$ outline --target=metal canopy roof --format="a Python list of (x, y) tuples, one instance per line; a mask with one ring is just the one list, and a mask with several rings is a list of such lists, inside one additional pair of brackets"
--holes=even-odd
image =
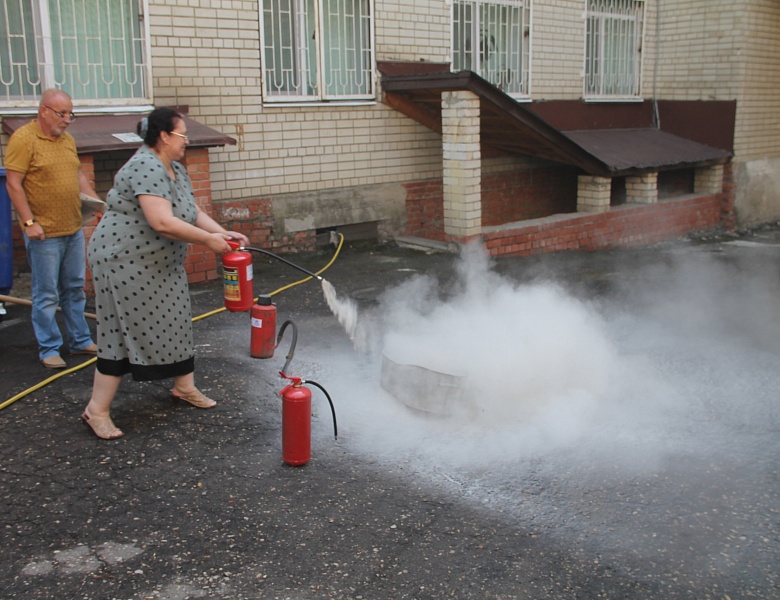
[[(81, 116), (69, 126), (67, 131), (73, 136), (79, 153), (86, 154), (116, 150), (135, 149), (142, 145), (135, 136), (137, 123), (144, 115), (134, 114), (124, 115), (95, 115)], [(189, 140), (188, 147), (209, 147), (235, 145), (236, 140), (190, 118), (184, 115)], [(28, 123), (33, 117), (3, 117), (2, 130), (10, 135), (18, 128)]]
[[(463, 71), (456, 73), (438, 71), (425, 73), (403, 74), (385, 74), (381, 80), (387, 104), (433, 130), (441, 134), (441, 93), (447, 91), (469, 91), (480, 97), (480, 138), (484, 150), (491, 148), (505, 153), (535, 156), (556, 162), (575, 166), (592, 175), (610, 177), (725, 162), (732, 155), (728, 151), (710, 147), (666, 132), (650, 128), (630, 129), (596, 129), (573, 131), (560, 131), (527, 108), (525, 104), (518, 102), (473, 72)], [(492, 153), (482, 151), (487, 157)]]

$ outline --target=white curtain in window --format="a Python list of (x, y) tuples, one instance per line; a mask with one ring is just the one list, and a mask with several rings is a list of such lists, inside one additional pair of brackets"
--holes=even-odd
[(6, 45), (6, 52), (0, 53), (0, 84), (6, 99), (25, 99), (38, 96), (44, 88), (61, 87), (75, 99), (137, 99), (146, 97), (145, 43), (141, 24), (138, 0), (5, 0), (0, 18), (0, 34)]
[(143, 54), (141, 28), (137, 2), (132, 0), (49, 0), (49, 19), (51, 28), (52, 52), (51, 60), (56, 81), (76, 99), (131, 98), (143, 96)]
[(262, 20), (264, 72), (264, 96), (267, 101), (319, 100), (369, 98), (373, 96), (373, 56), (371, 34), (371, 0), (263, 0)]
[(640, 74), (640, 48), (642, 32), (642, 16), (643, 2), (636, 0), (589, 0), (586, 39), (586, 71), (585, 94), (592, 96), (635, 96), (639, 94)]
[(264, 0), (263, 5), (264, 49), (265, 74), (264, 83), (267, 94), (282, 99), (315, 99), (318, 95), (316, 40), (316, 0)]
[(14, 100), (35, 99), (40, 96), (41, 81), (38, 70), (38, 57), (34, 33), (33, 7), (30, 0), (6, 0), (2, 5), (0, 16), (0, 39), (3, 47), (0, 51), (0, 90), (2, 94), (1, 100)]
[(453, 71), (470, 70), (478, 74), (507, 93), (526, 96), (529, 92), (528, 86), (530, 43), (530, 0), (456, 0), (453, 4), (452, 22), (453, 28), (452, 46), (453, 56)]
[(370, 9), (369, 0), (323, 0), (322, 18), (323, 28), (323, 43), (325, 94), (326, 98), (335, 98), (349, 96), (365, 96), (371, 92)]

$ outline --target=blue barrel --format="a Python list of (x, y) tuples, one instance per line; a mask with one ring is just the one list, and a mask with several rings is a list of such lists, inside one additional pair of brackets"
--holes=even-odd
[(13, 283), (13, 250), (12, 233), (11, 204), (6, 185), (6, 170), (0, 167), (0, 294), (7, 295), (11, 290)]

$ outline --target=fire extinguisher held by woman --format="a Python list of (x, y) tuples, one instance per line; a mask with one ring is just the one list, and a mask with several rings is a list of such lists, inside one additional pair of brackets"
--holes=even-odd
[(216, 403), (196, 389), (194, 378), (194, 351), (190, 297), (184, 264), (188, 243), (203, 244), (217, 254), (230, 252), (229, 238), (246, 245), (249, 240), (242, 234), (224, 229), (196, 205), (192, 185), (184, 166), (180, 163), (188, 143), (186, 124), (183, 116), (170, 108), (158, 108), (140, 122), (138, 131), (145, 143), (119, 171), (107, 196), (107, 209), (88, 245), (88, 260), (94, 279), (96, 298), (98, 355), (92, 393), (81, 417), (99, 438), (116, 439), (123, 435), (110, 418), (110, 408), (123, 376), (129, 372), (135, 381), (174, 379), (170, 395), (200, 408), (212, 408)]

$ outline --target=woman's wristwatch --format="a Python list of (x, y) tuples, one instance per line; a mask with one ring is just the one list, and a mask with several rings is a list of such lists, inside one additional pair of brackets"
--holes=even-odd
[(24, 228), (26, 229), (30, 227), (37, 222), (33, 219), (31, 218), (23, 223)]

